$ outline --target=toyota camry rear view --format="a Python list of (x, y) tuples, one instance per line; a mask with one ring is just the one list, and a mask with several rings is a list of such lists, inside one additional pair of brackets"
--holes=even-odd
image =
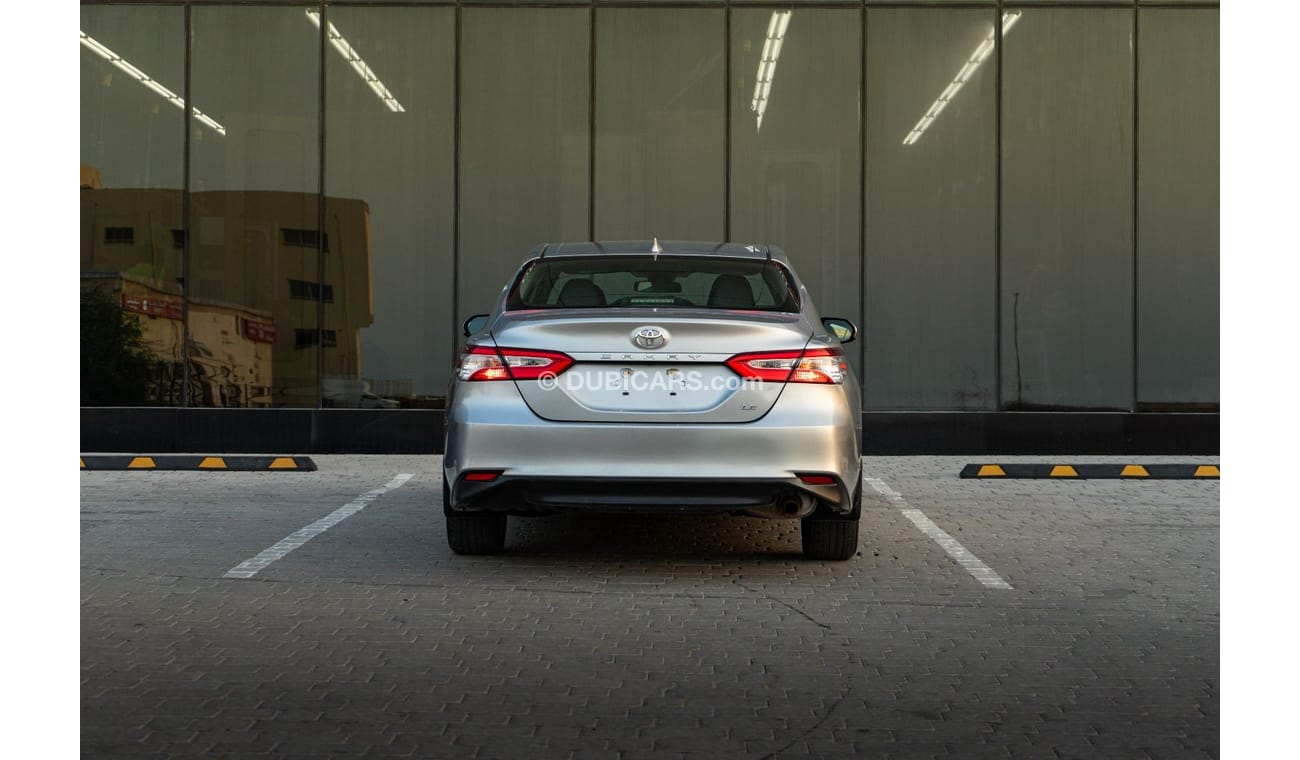
[(814, 559), (844, 560), (856, 554), (861, 499), (859, 386), (841, 346), (853, 340), (857, 330), (848, 320), (821, 318), (784, 254), (779, 249), (731, 244), (634, 241), (628, 242), (551, 244), (534, 249), (503, 290), (490, 314), (472, 317), (448, 396), (444, 466), (444, 510), (450, 547), (459, 554), (490, 554), (504, 548), (508, 515), (532, 515), (574, 510), (685, 514), (725, 512), (775, 519), (800, 519), (804, 556)]

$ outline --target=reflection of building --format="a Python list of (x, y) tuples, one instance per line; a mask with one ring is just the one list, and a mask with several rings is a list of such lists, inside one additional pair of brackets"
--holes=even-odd
[[(362, 200), (325, 198), (324, 277), (320, 279), (318, 263), (317, 195), (268, 191), (212, 191), (190, 193), (192, 253), (190, 259), (191, 334), (196, 346), (190, 361), (202, 365), (211, 346), (200, 334), (200, 304), (224, 304), (223, 308), (265, 322), (272, 329), (258, 333), (273, 340), (272, 370), (259, 375), (268, 383), (274, 379), (270, 394), (271, 405), (314, 405), (317, 385), (317, 300), (323, 300), (322, 336), (324, 377), (361, 380), (360, 329), (373, 323), (368, 205)], [(156, 189), (97, 189), (83, 182), (81, 271), (124, 273), (127, 281), (179, 299), (184, 234), (181, 190)], [(205, 393), (209, 398), (192, 402), (207, 405), (260, 405), (243, 395), (236, 398)], [(230, 335), (244, 335), (241, 324), (227, 324)]]
[[(190, 384), (193, 403), (208, 406), (266, 407), (270, 405), (273, 367), (272, 350), (277, 333), (270, 314), (219, 302), (196, 298), (190, 300), (189, 322), (191, 339)], [(165, 285), (118, 272), (82, 272), (82, 286), (109, 290), (125, 312), (135, 315), (145, 344), (162, 366), (150, 395), (165, 406), (179, 404), (181, 397), (182, 297), (179, 287)]]

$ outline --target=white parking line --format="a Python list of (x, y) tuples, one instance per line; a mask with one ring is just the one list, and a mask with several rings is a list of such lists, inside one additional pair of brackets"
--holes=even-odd
[(385, 493), (399, 487), (412, 478), (414, 474), (399, 474), (382, 487), (368, 491), (324, 517), (295, 532), (257, 555), (243, 562), (226, 572), (224, 577), (244, 579), (251, 578), (263, 569), (350, 516), (360, 511)]
[(1011, 585), (919, 510), (911, 506), (900, 493), (894, 490), (883, 481), (877, 478), (866, 477), (864, 472), (863, 480), (879, 493), (884, 496), (924, 533), (932, 539), (977, 580), (987, 587), (999, 589), (1013, 589)]

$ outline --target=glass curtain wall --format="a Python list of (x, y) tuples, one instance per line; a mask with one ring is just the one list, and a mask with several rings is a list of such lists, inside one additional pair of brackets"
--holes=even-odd
[[(190, 242), (189, 291), (192, 304), (220, 304), (237, 315), (237, 330), (206, 329), (191, 306), (191, 404), (198, 406), (243, 407), (317, 406), (320, 376), (317, 352), (320, 296), (328, 296), (321, 285), (322, 255), (337, 258), (351, 242), (322, 235), (320, 227), (320, 23), (302, 6), (196, 6), (192, 8), (191, 85), (194, 105), (208, 116), (190, 120)], [(325, 375), (340, 374), (348, 359), (347, 337), (331, 326), (321, 332)]]
[(958, 409), (991, 410), (996, 408), (996, 133), (996, 11), (991, 9), (869, 9), (866, 16), (866, 73), (865, 334), (866, 367), (864, 404), (878, 409)]
[(81, 9), (82, 393), (85, 405), (412, 408), (436, 406), (446, 389), (466, 316), (487, 310), (527, 251), (544, 241), (649, 238), (765, 242), (785, 248), (824, 313), (859, 321), (861, 340), (851, 347), (869, 410), (1216, 410), (1218, 406), (1218, 11), (1212, 3), (922, 0), (634, 2), (505, 0), (159, 3), (90, 2)]
[[(785, 250), (825, 316), (843, 316), (860, 323), (860, 144), (859, 133), (861, 75), (860, 13), (852, 10), (793, 8), (735, 8), (731, 12), (730, 163), (730, 240), (778, 246)], [(861, 371), (861, 344), (847, 348), (856, 370)]]
[(1218, 11), (1214, 9), (1174, 9), (1152, 8), (1139, 11), (1138, 223), (1137, 228), (1137, 400), (1139, 409), (1160, 410), (1172, 408), (1217, 409), (1219, 398), (1219, 98)]
[(395, 408), (428, 406), (445, 392), (447, 362), (455, 347), (448, 325), (453, 322), (454, 135), (455, 11), (449, 8), (327, 6), (327, 48), (325, 52), (325, 216), (329, 247), (325, 250), (324, 311), (326, 373), (322, 380), (323, 404), (333, 407)]
[(460, 234), (456, 320), (452, 326), (458, 340), (463, 320), (472, 314), (488, 312), (507, 280), (533, 247), (547, 241), (585, 240), (589, 238), (590, 114), (590, 9), (470, 8), (463, 10), (461, 127)]
[(1002, 65), (1001, 345), (1002, 401), (1005, 408), (1127, 410), (1133, 405), (1133, 170), (1133, 11), (1113, 8), (1025, 8), (1013, 28), (1004, 31)]
[(602, 240), (639, 239), (691, 240), (720, 240), (724, 236), (725, 132), (725, 13), (722, 9), (609, 8), (596, 11), (596, 42), (594, 239)]
[(181, 405), (182, 401), (183, 356), (182, 205), (184, 142), (184, 17), (183, 8), (82, 6), (80, 17), (81, 290), (80, 294), (81, 404), (85, 406)]

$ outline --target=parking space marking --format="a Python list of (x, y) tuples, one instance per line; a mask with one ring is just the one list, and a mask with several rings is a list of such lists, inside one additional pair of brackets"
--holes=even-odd
[(226, 572), (224, 577), (229, 578), (246, 579), (254, 577), (260, 571), (345, 519), (360, 511), (384, 494), (401, 486), (413, 477), (413, 474), (399, 474), (383, 486), (366, 492), (324, 517), (304, 527), (255, 556), (243, 562)]
[(887, 499), (920, 530), (933, 540), (978, 581), (988, 588), (1003, 589), (1009, 590), (1014, 588), (987, 565), (931, 520), (921, 511), (911, 506), (900, 493), (878, 478), (867, 477), (864, 472), (863, 480)]

